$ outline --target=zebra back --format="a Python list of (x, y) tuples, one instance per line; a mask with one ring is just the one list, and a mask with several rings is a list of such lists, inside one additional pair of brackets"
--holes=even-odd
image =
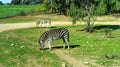
[(67, 36), (67, 37), (69, 41), (69, 31), (67, 29), (63, 28), (57, 28), (59, 29), (55, 29), (48, 31), (45, 32), (41, 35), (40, 40), (44, 42), (48, 39), (59, 39), (65, 36)]

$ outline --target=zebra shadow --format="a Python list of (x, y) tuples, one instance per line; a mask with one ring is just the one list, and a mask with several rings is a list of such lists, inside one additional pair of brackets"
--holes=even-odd
[[(63, 46), (54, 46), (53, 45), (52, 50), (59, 49), (63, 49)], [(71, 50), (72, 49), (80, 46), (81, 45), (79, 45), (71, 45), (69, 46)], [(44, 50), (48, 50), (50, 48), (44, 48)], [(66, 49), (69, 47), (67, 46), (65, 46), (65, 50)]]
[(46, 26), (42, 27), (34, 27), (36, 28), (40, 29), (38, 28), (43, 29), (47, 29), (45, 28), (51, 29), (58, 28), (53, 26), (49, 27), (44, 27)]

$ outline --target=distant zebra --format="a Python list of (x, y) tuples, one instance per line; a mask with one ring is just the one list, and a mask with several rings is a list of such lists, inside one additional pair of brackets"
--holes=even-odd
[(56, 28), (58, 29), (54, 29), (49, 31), (44, 32), (39, 39), (39, 41), (40, 49), (44, 49), (46, 39), (47, 40), (48, 40), (49, 49), (53, 48), (52, 47), (51, 44), (52, 46), (52, 41), (55, 39), (62, 39), (64, 44), (63, 47), (64, 49), (66, 44), (67, 45), (69, 50), (69, 43), (68, 45), (69, 39), (69, 31), (67, 29), (63, 28)]
[(40, 19), (36, 24), (37, 27), (39, 27), (39, 24), (41, 28), (43, 26), (41, 25), (48, 23), (50, 25), (48, 25), (50, 28), (51, 24), (51, 20), (48, 18), (40, 18)]

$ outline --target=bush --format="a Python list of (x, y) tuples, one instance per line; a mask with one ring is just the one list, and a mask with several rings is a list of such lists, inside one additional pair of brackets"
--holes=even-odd
[(19, 14), (21, 16), (26, 16), (27, 15), (25, 11), (23, 10), (21, 10)]
[(47, 9), (45, 5), (43, 4), (38, 8), (37, 12), (46, 14), (47, 13)]
[(35, 15), (36, 13), (37, 12), (33, 9), (32, 8), (29, 12), (30, 15)]

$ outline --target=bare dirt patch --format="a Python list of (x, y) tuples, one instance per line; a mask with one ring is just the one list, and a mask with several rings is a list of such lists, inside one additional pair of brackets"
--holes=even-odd
[(0, 67), (6, 67), (4, 65), (0, 63)]
[(24, 67), (41, 67), (43, 66), (39, 65), (36, 58), (32, 56), (28, 55), (27, 56), (26, 66), (25, 64)]
[[(89, 66), (84, 64), (81, 60), (78, 60), (64, 53), (64, 50), (56, 49), (57, 50), (52, 50), (52, 53), (54, 53), (62, 59), (63, 59), (69, 63), (74, 67), (89, 67)], [(68, 49), (67, 51), (69, 51)]]

